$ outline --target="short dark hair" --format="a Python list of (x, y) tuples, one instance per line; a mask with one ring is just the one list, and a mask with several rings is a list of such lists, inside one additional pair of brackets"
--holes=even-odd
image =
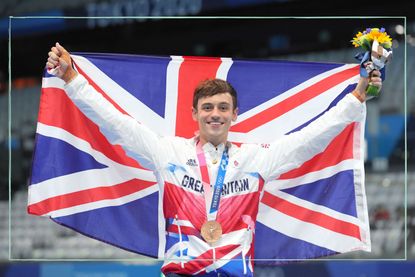
[(225, 93), (230, 93), (232, 97), (234, 111), (237, 107), (237, 92), (230, 83), (224, 80), (220, 79), (206, 79), (208, 80), (201, 81), (194, 91), (193, 100), (193, 108), (197, 110), (198, 99), (211, 96), (218, 94)]

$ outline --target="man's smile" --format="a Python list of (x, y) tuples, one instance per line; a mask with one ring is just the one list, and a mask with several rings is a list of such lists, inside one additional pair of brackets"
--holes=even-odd
[(225, 124), (223, 122), (213, 121), (208, 121), (207, 124), (215, 126), (219, 126)]

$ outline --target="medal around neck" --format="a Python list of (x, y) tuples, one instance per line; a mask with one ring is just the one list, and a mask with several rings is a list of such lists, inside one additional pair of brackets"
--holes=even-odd
[[(392, 40), (386, 32), (384, 28), (367, 28), (363, 33), (359, 31), (353, 39), (352, 44), (356, 47), (361, 47), (365, 52), (358, 53), (355, 58), (359, 60), (361, 65), (360, 74), (363, 77), (369, 77), (373, 70), (381, 70), (382, 76), (383, 81), (385, 77), (385, 64), (391, 60), (392, 56)], [(369, 97), (375, 97), (379, 96), (380, 92), (379, 88), (370, 84), (369, 85), (366, 92)]]
[(211, 220), (204, 223), (201, 228), (201, 235), (202, 237), (207, 243), (212, 244), (216, 242), (221, 238), (222, 234), (222, 229), (221, 224), (214, 220)]
[(209, 184), (211, 184), (206, 164), (206, 161), (204, 153), (200, 143), (198, 143), (196, 147), (197, 156), (199, 163), (200, 171), (205, 191), (204, 198), (205, 196), (205, 201), (207, 218), (207, 222), (204, 223), (201, 228), (201, 236), (207, 243), (211, 245), (216, 242), (221, 238), (222, 234), (222, 228), (219, 222), (216, 221), (221, 195), (223, 184), (225, 177), (229, 160), (228, 147), (224, 149), (218, 170), (217, 176), (213, 188), (213, 194), (210, 193), (210, 188)]

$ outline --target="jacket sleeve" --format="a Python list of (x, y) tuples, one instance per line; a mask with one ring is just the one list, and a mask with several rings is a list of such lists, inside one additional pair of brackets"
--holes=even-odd
[(143, 167), (154, 170), (157, 166), (157, 152), (162, 151), (160, 148), (163, 144), (161, 142), (162, 138), (157, 135), (145, 126), (141, 124), (129, 115), (124, 114), (118, 110), (89, 84), (85, 78), (80, 74), (73, 80), (65, 85), (65, 90), (68, 96), (81, 111), (91, 120), (98, 125), (100, 130), (111, 143), (122, 146), (128, 155), (140, 162)]
[(324, 150), (335, 137), (347, 126), (353, 122), (361, 121), (365, 115), (365, 104), (361, 103), (358, 99), (351, 94), (348, 94), (335, 106), (307, 126), (300, 130), (285, 136), (270, 144), (268, 148), (257, 147), (254, 162), (257, 166), (257, 170), (266, 181), (274, 179), (283, 173), (298, 167), (305, 162)]

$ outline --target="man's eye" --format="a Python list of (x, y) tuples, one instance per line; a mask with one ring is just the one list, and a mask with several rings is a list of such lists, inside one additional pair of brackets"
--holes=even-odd
[(221, 106), (218, 108), (222, 111), (227, 111), (228, 110), (228, 106), (226, 105), (222, 106)]
[(201, 108), (204, 109), (202, 110), (208, 111), (212, 110), (212, 107), (210, 106), (205, 106)]

